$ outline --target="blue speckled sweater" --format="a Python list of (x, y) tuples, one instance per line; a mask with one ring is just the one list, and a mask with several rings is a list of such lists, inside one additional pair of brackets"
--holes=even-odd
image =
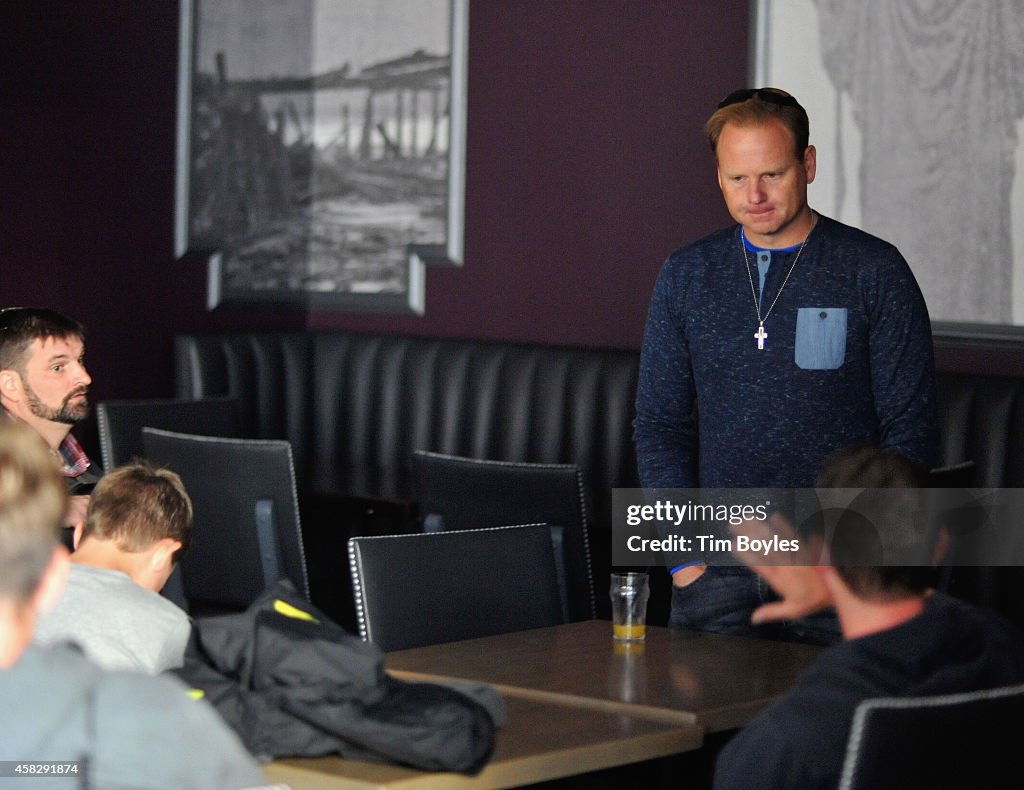
[[(738, 226), (719, 231), (673, 253), (663, 266), (653, 293), (642, 350), (635, 429), (640, 480), (645, 488), (811, 487), (824, 458), (840, 448), (872, 442), (928, 466), (935, 464), (938, 447), (931, 334), (926, 305), (908, 265), (894, 245), (821, 215), (797, 264), (764, 325), (768, 338), (762, 351), (753, 335), (759, 329), (750, 280), (758, 287), (757, 253), (743, 256)], [(763, 316), (777, 296), (797, 252), (767, 252), (770, 261), (761, 298)]]

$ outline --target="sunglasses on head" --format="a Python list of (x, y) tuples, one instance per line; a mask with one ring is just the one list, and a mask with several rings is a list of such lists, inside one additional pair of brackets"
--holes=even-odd
[(726, 96), (718, 105), (718, 109), (746, 101), (754, 97), (778, 106), (800, 107), (795, 98), (772, 88), (748, 88), (734, 91)]

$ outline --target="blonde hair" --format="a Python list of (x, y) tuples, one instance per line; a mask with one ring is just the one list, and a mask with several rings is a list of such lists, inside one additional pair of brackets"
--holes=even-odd
[(725, 98), (716, 111), (705, 124), (705, 133), (712, 151), (717, 156), (718, 141), (726, 125), (731, 123), (738, 127), (763, 126), (774, 120), (780, 121), (793, 138), (796, 160), (802, 160), (809, 143), (809, 123), (807, 114), (803, 107), (787, 92), (774, 88), (736, 91)]
[(66, 509), (67, 495), (57, 462), (39, 436), (29, 427), (16, 421), (0, 419), (0, 599), (22, 602), (35, 592), (59, 542), (61, 519)]
[(121, 550), (129, 552), (143, 551), (165, 537), (181, 542), (182, 546), (175, 558), (186, 548), (190, 540), (193, 520), (193, 509), (191, 501), (179, 476), (171, 470), (155, 467), (145, 461), (137, 461), (107, 473), (93, 490), (82, 536), (114, 541)]

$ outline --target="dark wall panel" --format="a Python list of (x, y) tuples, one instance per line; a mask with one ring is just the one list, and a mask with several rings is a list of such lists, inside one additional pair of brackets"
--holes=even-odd
[(726, 222), (700, 126), (718, 97), (746, 80), (748, 0), (708, 3), (692, 0), (493, 0), (471, 2), (465, 267), (428, 272), (426, 317), (315, 313), (256, 306), (205, 309), (205, 272), (199, 264), (175, 261), (172, 255), (174, 144), (178, 9), (170, 0), (8, 1), (0, 4), (0, 115), (4, 120), (0, 189), (0, 303), (53, 305), (83, 320), (89, 328), (88, 355), (96, 398), (166, 396), (172, 392), (171, 341), (174, 332), (238, 328), (327, 327), (632, 348), (639, 345), (648, 296), (661, 261), (671, 249)]

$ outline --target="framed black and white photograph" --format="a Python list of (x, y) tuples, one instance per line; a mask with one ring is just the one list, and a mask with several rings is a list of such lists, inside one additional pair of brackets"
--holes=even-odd
[(184, 0), (182, 4), (175, 235), (176, 256), (205, 256), (209, 275), (208, 307), (224, 302), (294, 302), (315, 308), (423, 314), (425, 307), (425, 266), (462, 264), (465, 166), (466, 67), (468, 39), (468, 0)]
[(773, 85), (793, 93), (809, 112), (812, 144), (817, 145), (817, 178), (810, 188), (811, 205), (825, 214), (895, 243), (907, 259), (923, 291), (933, 322), (969, 335), (1019, 335), (1024, 324), (1024, 79), (1024, 20), (1018, 0), (755, 0), (756, 28), (752, 75), (757, 85)]

